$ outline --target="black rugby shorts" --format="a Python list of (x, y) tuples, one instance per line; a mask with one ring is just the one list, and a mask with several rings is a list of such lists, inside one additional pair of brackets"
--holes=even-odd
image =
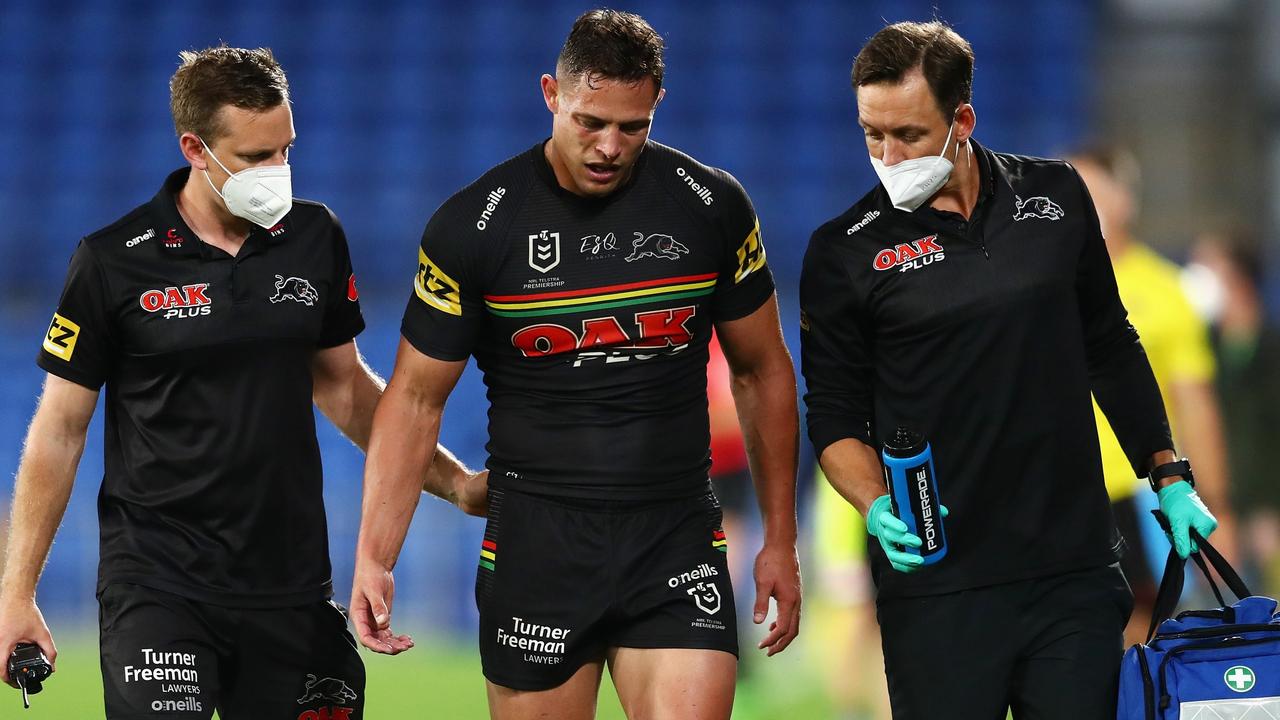
[(365, 672), (343, 610), (334, 603), (316, 602), (297, 607), (270, 609), (236, 609), (196, 602), (176, 595), (136, 585), (112, 583), (99, 594), (101, 665), (108, 720), (156, 719), (193, 720), (210, 718), (216, 708), (222, 720), (359, 720), (363, 717)]
[(726, 558), (727, 547), (720, 508), (713, 494), (664, 501), (624, 502), (554, 498), (491, 487), (488, 520), (480, 554), (475, 593), (480, 616), (479, 643), (484, 674), (492, 683), (518, 690), (543, 690), (561, 685), (585, 663), (602, 660), (608, 647), (712, 649), (737, 655), (736, 613)]

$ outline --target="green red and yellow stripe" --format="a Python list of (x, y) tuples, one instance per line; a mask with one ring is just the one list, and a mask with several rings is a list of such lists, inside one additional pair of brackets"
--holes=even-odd
[(482, 549), (480, 554), (479, 567), (493, 571), (495, 568), (497, 546), (495, 542), (485, 539), (482, 543)]
[(485, 303), (492, 314), (503, 317), (534, 317), (610, 309), (655, 302), (684, 299), (709, 295), (714, 291), (718, 273), (674, 277), (566, 291), (517, 295), (485, 295)]
[(712, 547), (722, 552), (727, 552), (727, 539), (723, 529), (716, 529), (713, 533)]

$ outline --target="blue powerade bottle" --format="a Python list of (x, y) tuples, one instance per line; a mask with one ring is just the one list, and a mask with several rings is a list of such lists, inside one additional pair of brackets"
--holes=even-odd
[(931, 449), (921, 435), (903, 426), (899, 426), (895, 434), (885, 442), (882, 457), (885, 475), (895, 514), (907, 525), (910, 532), (921, 538), (921, 548), (904, 548), (906, 552), (922, 556), (924, 566), (936, 563), (946, 555), (947, 545), (940, 508), (941, 504)]

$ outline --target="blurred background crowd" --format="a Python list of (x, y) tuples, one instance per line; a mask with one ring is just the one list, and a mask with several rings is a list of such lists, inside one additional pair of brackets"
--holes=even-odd
[[(664, 2), (641, 0), (614, 6), (640, 13), (667, 39), (667, 90), (651, 136), (733, 173), (753, 197), (778, 287), (787, 341), (798, 350), (796, 285), (809, 232), (853, 203), (876, 183), (859, 130), (849, 72), (856, 50), (888, 20), (943, 18), (972, 43), (977, 58), (974, 94), (978, 141), (1000, 152), (1072, 158), (1095, 197), (1126, 304), (1156, 366), (1180, 450), (1192, 457), (1206, 500), (1225, 522), (1221, 542), (1260, 593), (1280, 593), (1280, 486), (1266, 454), (1280, 436), (1280, 246), (1280, 48), (1280, 3), (1259, 0), (864, 0)], [(180, 160), (168, 110), (168, 82), (181, 50), (218, 44), (271, 47), (289, 75), (298, 140), (291, 156), (295, 195), (325, 201), (345, 223), (369, 328), (357, 341), (375, 369), (388, 376), (423, 225), (436, 206), (483, 171), (549, 135), (550, 122), (539, 95), (538, 76), (550, 71), (573, 18), (593, 4), (577, 1), (455, 3), (419, 0), (282, 2), (95, 0), (4, 0), (0, 5), (0, 504), (6, 517), (14, 468), (44, 374), (33, 364), (77, 240), (149, 199)], [(798, 644), (778, 658), (745, 657), (738, 717), (887, 718), (860, 520), (817, 476), (810, 450), (802, 449), (800, 486), (807, 614)], [(370, 665), (370, 709), (375, 718), (380, 667), (414, 679), (387, 691), (423, 717), (483, 717), (483, 692), (474, 653), (473, 569), (483, 523), (439, 502), (422, 503), (397, 570), (397, 620), (420, 641), (413, 654)], [(102, 471), (101, 424), (95, 420), (68, 512), (40, 587), (39, 600), (63, 651), (68, 680), (83, 666), (78, 708), (95, 708), (97, 523), (94, 499)], [(710, 369), (717, 487), (733, 519), (727, 522), (742, 607), (750, 608), (750, 564), (759, 541), (757, 519), (722, 368)], [(349, 592), (363, 457), (321, 420), (330, 538), (339, 601)], [(441, 440), (471, 465), (484, 464), (484, 387), (471, 367), (448, 405)], [(1159, 563), (1168, 546), (1145, 512), (1155, 504), (1144, 483), (1108, 473), (1114, 501), (1132, 504), (1149, 562)], [(435, 683), (455, 670), (465, 683)]]

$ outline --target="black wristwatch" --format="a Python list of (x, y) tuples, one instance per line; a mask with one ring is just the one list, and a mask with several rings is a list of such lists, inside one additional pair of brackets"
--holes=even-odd
[(1176, 461), (1162, 464), (1152, 469), (1148, 478), (1153, 491), (1159, 492), (1161, 488), (1160, 481), (1169, 477), (1180, 476), (1193, 487), (1196, 485), (1189, 460), (1184, 457)]

